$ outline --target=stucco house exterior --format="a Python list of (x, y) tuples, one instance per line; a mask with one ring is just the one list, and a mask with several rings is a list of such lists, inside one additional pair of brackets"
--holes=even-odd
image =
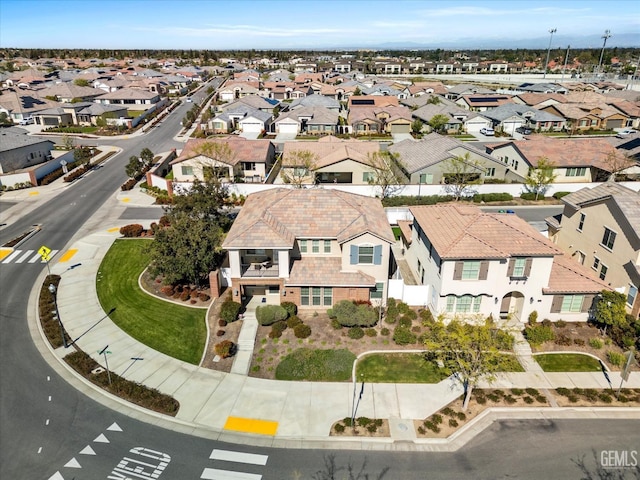
[(563, 197), (564, 209), (560, 218), (551, 217), (547, 219), (550, 239), (576, 262), (590, 269), (612, 288), (626, 296), (626, 305), (629, 312), (637, 318), (640, 314), (640, 297), (637, 292), (640, 287), (640, 193), (614, 182), (607, 182), (593, 188), (585, 188)]
[(53, 141), (43, 139), (38, 137), (30, 136), (25, 133), (17, 133), (12, 129), (4, 128), (0, 130), (0, 174), (5, 174), (43, 163), (51, 159), (51, 151), (54, 145)]
[[(264, 181), (275, 160), (275, 148), (269, 140), (249, 140), (241, 137), (231, 136), (232, 137), (209, 139), (190, 139), (178, 157), (170, 163), (174, 177), (174, 182), (191, 182), (195, 179), (203, 180), (209, 174), (217, 176), (224, 181), (239, 181), (260, 183)], [(228, 148), (217, 146), (215, 144), (225, 144)]]
[(484, 213), (476, 206), (453, 204), (409, 207), (413, 217), (409, 238), (404, 239), (406, 247), (405, 259), (418, 283), (429, 286), (429, 294), (425, 304), (436, 314), (466, 317), (477, 315), (508, 319), (513, 322), (526, 322), (530, 313), (535, 310), (540, 317), (552, 320), (585, 321), (595, 296), (608, 286), (583, 267), (564, 256), (561, 250), (522, 219), (512, 214)]
[(286, 189), (278, 188), (249, 195), (222, 246), (228, 253), (231, 287), (234, 300), (241, 301), (244, 296), (260, 295), (275, 302), (292, 301), (301, 308), (325, 309), (344, 299), (386, 302), (390, 261), (390, 246), (395, 240), (379, 199), (326, 189)]

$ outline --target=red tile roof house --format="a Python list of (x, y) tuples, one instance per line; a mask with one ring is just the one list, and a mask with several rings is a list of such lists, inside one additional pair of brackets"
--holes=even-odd
[(575, 139), (557, 139), (538, 136), (532, 136), (529, 140), (515, 141), (487, 146), (487, 151), (493, 156), (504, 162), (510, 169), (525, 178), (530, 167), (536, 168), (541, 158), (546, 158), (556, 165), (554, 172), (557, 176), (554, 183), (576, 183), (600, 181), (606, 181), (612, 173), (611, 155), (616, 155), (621, 160), (621, 155), (607, 140), (595, 138)]
[[(170, 163), (174, 177), (174, 183), (183, 182), (191, 182), (196, 178), (203, 181), (205, 170), (210, 169), (221, 178), (231, 182), (240, 179), (246, 182), (263, 182), (272, 166), (275, 158), (275, 148), (269, 140), (248, 140), (241, 137), (234, 136), (225, 138), (207, 139), (190, 139), (178, 157)], [(214, 149), (207, 149), (207, 144), (215, 144), (223, 143), (229, 146), (230, 155), (220, 155), (216, 158), (212, 155), (218, 152)]]
[(529, 314), (535, 310), (541, 319), (576, 321), (586, 321), (595, 296), (604, 289), (610, 288), (587, 269), (568, 258), (554, 244), (519, 217), (512, 214), (484, 213), (478, 207), (452, 204), (409, 207), (413, 219), (405, 258), (418, 284), (429, 285), (429, 293), (425, 301), (434, 314), (467, 318), (476, 316), (509, 319), (511, 323), (527, 321)]
[(300, 308), (325, 309), (344, 299), (386, 303), (390, 262), (390, 247), (395, 239), (379, 199), (334, 190), (316, 189), (287, 189), (277, 188), (249, 195), (222, 246), (228, 253), (232, 293), (235, 301), (254, 295), (262, 295), (268, 303), (295, 302)]

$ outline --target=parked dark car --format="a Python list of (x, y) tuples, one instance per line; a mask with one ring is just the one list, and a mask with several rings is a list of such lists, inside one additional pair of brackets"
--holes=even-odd
[(516, 127), (516, 132), (521, 134), (524, 135), (528, 135), (532, 133), (532, 131), (531, 129), (527, 127), (522, 126), (517, 128)]

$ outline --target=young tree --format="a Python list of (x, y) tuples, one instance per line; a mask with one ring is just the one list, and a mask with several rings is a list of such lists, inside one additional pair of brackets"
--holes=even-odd
[(437, 95), (433, 95), (428, 99), (427, 104), (434, 104), (436, 105), (442, 103), (440, 97), (437, 96)]
[(438, 132), (442, 130), (445, 125), (449, 122), (449, 118), (446, 115), (442, 114), (436, 114), (435, 116), (430, 119), (428, 123), (434, 131)]
[(535, 194), (535, 200), (537, 200), (540, 194), (544, 195), (549, 185), (553, 183), (558, 176), (554, 172), (556, 165), (544, 157), (539, 159), (535, 168), (530, 168), (525, 180), (525, 184), (528, 191)]
[(148, 148), (144, 148), (140, 153), (139, 157), (141, 160), (143, 164), (143, 166), (148, 167), (152, 165), (153, 163), (154, 155), (152, 151)]
[(431, 358), (442, 361), (446, 367), (456, 374), (455, 378), (460, 382), (464, 390), (464, 396), (463, 409), (467, 409), (473, 388), (482, 380), (493, 381), (495, 374), (503, 369), (503, 357), (499, 351), (511, 349), (514, 341), (513, 337), (508, 333), (497, 329), (489, 317), (484, 323), (479, 325), (467, 323), (458, 319), (453, 319), (446, 327), (441, 319), (433, 322), (429, 331), (426, 336), (425, 344)]
[(593, 181), (606, 181), (608, 180), (615, 181), (617, 175), (624, 170), (635, 165), (634, 161), (626, 155), (617, 151), (612, 151), (607, 156), (604, 161), (606, 168), (602, 170), (602, 174), (597, 176)]
[(128, 163), (125, 167), (125, 172), (129, 178), (134, 178), (138, 177), (141, 173), (142, 165), (141, 159), (136, 156), (131, 156)]
[(11, 119), (7, 113), (5, 112), (0, 112), (0, 125), (3, 126), (11, 126), (13, 123)]
[(75, 138), (65, 134), (62, 138), (63, 145), (66, 150), (72, 150), (76, 147), (76, 142)]
[(481, 173), (486, 169), (483, 160), (471, 158), (470, 153), (468, 152), (462, 156), (451, 157), (445, 160), (441, 164), (441, 169), (445, 185), (444, 189), (448, 194), (453, 196), (455, 201), (459, 200), (462, 196), (471, 193), (472, 186), (481, 183)]
[(75, 85), (83, 87), (88, 87), (89, 85), (89, 81), (86, 79), (80, 78), (76, 78), (73, 82)]
[(283, 155), (282, 163), (281, 178), (286, 184), (290, 184), (297, 188), (303, 188), (304, 184), (312, 180), (317, 168), (317, 162), (318, 158), (316, 154), (308, 150), (294, 150), (287, 153), (286, 159)]
[(604, 326), (604, 332), (605, 334), (608, 327), (623, 326), (626, 322), (626, 311), (625, 307), (626, 301), (626, 297), (621, 293), (614, 291), (603, 290), (596, 301), (594, 311), (594, 318), (597, 323)]
[(380, 197), (384, 199), (403, 189), (408, 180), (403, 171), (403, 167), (399, 155), (388, 151), (377, 151), (372, 153), (367, 154), (369, 164), (373, 170), (372, 174), (368, 177), (368, 184), (376, 186), (380, 188)]
[(413, 133), (417, 135), (421, 133), (424, 125), (422, 121), (420, 119), (416, 118), (411, 124), (411, 129)]
[(85, 164), (85, 165), (89, 166), (91, 161), (92, 155), (92, 148), (87, 146), (77, 146), (74, 151), (74, 161)]

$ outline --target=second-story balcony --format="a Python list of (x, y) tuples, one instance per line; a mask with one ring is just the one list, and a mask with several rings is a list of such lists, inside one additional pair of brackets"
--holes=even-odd
[(269, 261), (259, 262), (253, 263), (241, 264), (241, 276), (244, 278), (279, 277), (279, 265), (273, 263)]

